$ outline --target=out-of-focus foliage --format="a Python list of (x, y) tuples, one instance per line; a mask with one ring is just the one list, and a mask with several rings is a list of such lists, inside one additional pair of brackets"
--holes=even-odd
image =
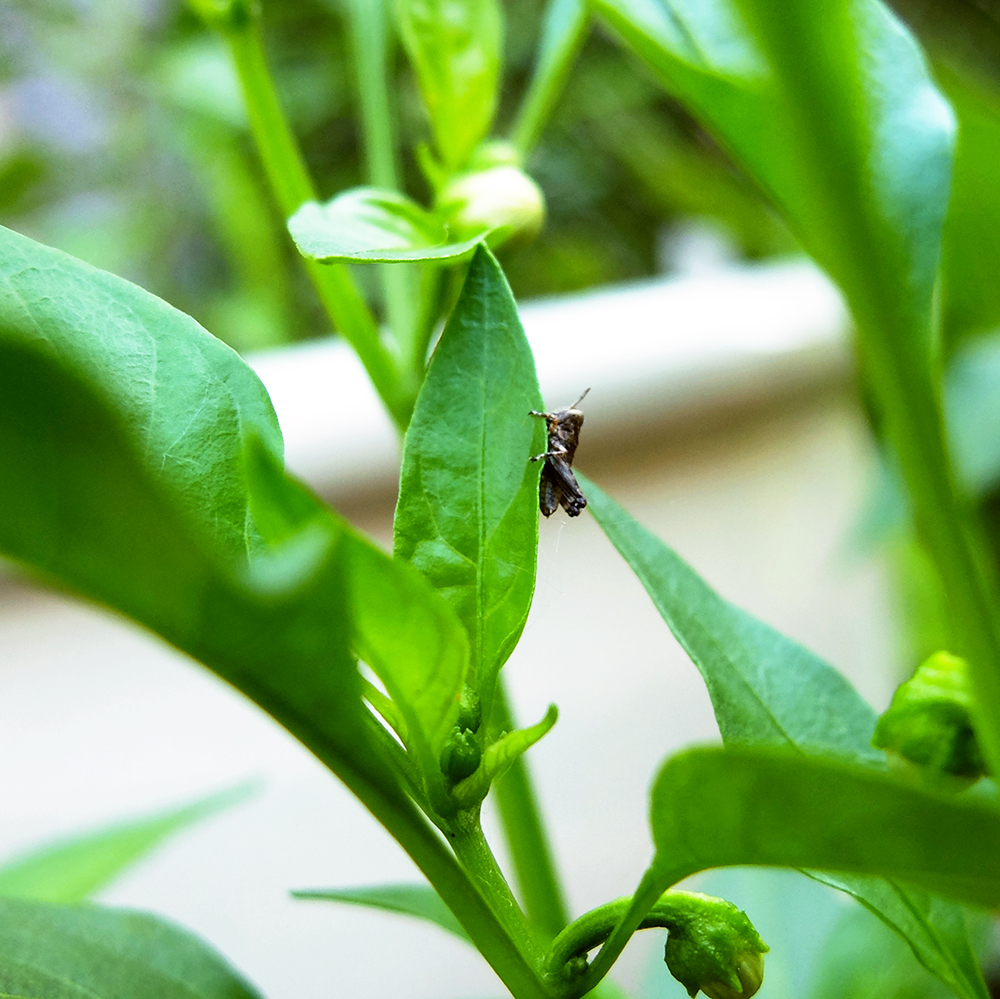
[[(178, 306), (242, 350), (324, 333), (328, 330), (268, 192), (245, 123), (239, 90), (224, 47), (179, 0), (15, 0), (0, 10), (0, 221), (103, 268), (125, 275)], [(517, 295), (537, 295), (658, 273), (677, 264), (677, 235), (688, 215), (713, 220), (725, 252), (754, 258), (793, 247), (777, 218), (714, 143), (619, 46), (595, 31), (572, 68), (564, 97), (526, 165), (548, 200), (548, 222), (536, 242), (507, 249), (501, 258)], [(343, 0), (263, 0), (265, 42), (282, 98), (323, 199), (367, 181)], [(535, 60), (543, 5), (525, 0), (505, 0), (504, 69), (496, 133), (507, 133)], [(406, 193), (426, 204), (431, 196), (413, 152), (430, 134), (414, 75), (397, 43), (393, 51), (395, 109)], [(356, 275), (377, 298), (376, 274), (362, 268)]]

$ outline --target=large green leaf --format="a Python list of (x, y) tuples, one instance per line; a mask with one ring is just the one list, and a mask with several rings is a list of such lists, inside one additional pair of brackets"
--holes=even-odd
[(468, 942), (468, 936), (437, 893), (430, 886), (406, 884), (385, 884), (353, 888), (333, 889), (299, 890), (292, 893), (294, 897), (306, 900), (324, 900), (364, 906), (415, 917), (435, 924)]
[[(725, 745), (767, 745), (836, 753), (865, 763), (881, 762), (882, 757), (871, 745), (876, 713), (832, 666), (789, 638), (721, 598), (673, 550), (636, 521), (592, 483), (581, 476), (592, 514), (643, 584), (668, 626), (704, 677)], [(834, 880), (819, 874), (817, 878), (854, 896), (905, 938), (920, 962), (962, 996), (983, 999), (986, 987), (969, 945), (962, 911), (954, 905), (878, 879), (845, 874)]]
[(542, 407), (531, 351), (518, 318), (515, 303), (498, 264), (486, 248), (480, 246), (472, 260), (462, 293), (435, 351), (405, 439), (399, 499), (395, 519), (395, 552), (415, 565), (454, 606), (471, 640), (473, 672), (487, 719), (497, 673), (518, 640), (528, 614), (534, 586), (538, 532), (537, 489), (539, 470), (528, 458), (544, 450), (544, 429), (528, 412)]
[(132, 864), (154, 849), (168, 837), (190, 825), (244, 799), (251, 789), (246, 785), (207, 797), (181, 808), (53, 842), (7, 861), (0, 868), (0, 896), (26, 898), (68, 904), (82, 902), (111, 882)]
[(502, 12), (498, 0), (396, 0), (397, 20), (400, 36), (415, 70), (429, 115), (439, 153), (447, 168), (453, 171), (463, 166), (476, 146), (488, 133), (496, 106), (503, 34)]
[(206, 664), (261, 705), (347, 780), (393, 785), (368, 745), (371, 720), (360, 699), (360, 681), (351, 655), (340, 556), (343, 528), (332, 516), (315, 515), (291, 536), (266, 540), (251, 508), (266, 509), (269, 503), (255, 503), (247, 482), (247, 455), (259, 452), (280, 468), (280, 436), (264, 389), (238, 356), (183, 315), (135, 286), (5, 230), (0, 241), (0, 552), (132, 616)]
[(306, 202), (288, 221), (289, 230), (300, 252), (305, 256), (325, 263), (338, 262), (365, 263), (379, 262), (452, 261), (471, 252), (481, 236), (457, 242), (449, 240), (447, 223), (407, 197), (396, 192), (371, 188), (356, 188), (341, 193), (327, 203)]
[(687, 876), (712, 867), (746, 865), (808, 867), (829, 871), (883, 875), (972, 904), (994, 909), (1000, 908), (1000, 812), (983, 804), (935, 795), (901, 783), (883, 773), (832, 758), (804, 756), (784, 750), (742, 747), (733, 749), (702, 748), (682, 752), (667, 761), (653, 782), (650, 817), (657, 854), (650, 872), (662, 891)]
[(13, 999), (259, 999), (259, 993), (208, 946), (188, 932), (148, 914), (88, 906), (63, 906), (35, 901), (0, 899), (0, 994)]

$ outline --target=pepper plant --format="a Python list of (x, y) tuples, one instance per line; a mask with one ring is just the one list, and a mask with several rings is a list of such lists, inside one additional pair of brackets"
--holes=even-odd
[[(956, 121), (912, 36), (878, 0), (789, 1), (778, 10), (761, 0), (551, 2), (536, 75), (511, 138), (491, 138), (503, 22), (496, 0), (401, 0), (391, 13), (426, 100), (431, 139), (419, 153), (435, 199), (423, 206), (396, 189), (379, 77), (390, 21), (381, 4), (351, 4), (369, 81), (366, 129), (373, 185), (318, 203), (269, 78), (254, 7), (244, 0), (193, 0), (231, 48), (266, 171), (322, 299), (405, 436), (392, 554), (382, 551), (283, 469), (281, 432), (263, 387), (242, 359), (189, 318), (131, 284), (5, 229), (0, 237), (0, 551), (40, 576), (129, 615), (218, 674), (289, 730), (358, 797), (423, 872), (427, 885), (379, 885), (317, 894), (427, 918), (473, 944), (516, 999), (562, 999), (615, 993), (605, 977), (637, 929), (667, 928), (666, 965), (692, 995), (748, 998), (760, 987), (766, 945), (735, 905), (674, 888), (695, 872), (737, 864), (795, 868), (858, 899), (901, 937), (924, 966), (960, 997), (987, 999), (962, 906), (1000, 909), (1000, 807), (991, 780), (958, 788), (920, 734), (962, 740), (964, 782), (1000, 767), (1000, 623), (996, 573), (971, 501), (957, 479), (944, 423), (935, 299)], [(547, 443), (533, 358), (493, 247), (541, 225), (542, 195), (522, 168), (593, 12), (623, 38), (767, 192), (807, 249), (839, 284), (855, 316), (859, 366), (915, 532), (946, 598), (953, 644), (893, 706), (905, 714), (879, 724), (878, 744), (912, 756), (927, 779), (902, 778), (872, 744), (877, 715), (832, 666), (720, 597), (664, 543), (581, 474), (589, 510), (639, 578), (708, 686), (724, 744), (676, 753), (653, 775), (649, 816), (655, 851), (640, 882), (587, 914), (568, 913), (524, 755), (556, 722), (555, 707), (530, 727), (518, 728), (505, 698), (501, 672), (528, 618), (535, 578), (540, 464)], [(219, 800), (28, 856), (0, 871), (0, 992), (20, 996), (246, 996), (254, 991), (205, 944), (151, 916), (80, 904), (130, 859)], [(392, 334), (383, 337), (348, 265), (381, 266)], [(502, 871), (480, 825), (481, 804), (495, 794), (513, 868)]]

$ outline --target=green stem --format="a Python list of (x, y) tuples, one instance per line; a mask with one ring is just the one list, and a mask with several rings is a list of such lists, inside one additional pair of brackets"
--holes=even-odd
[[(514, 866), (517, 884), (530, 923), (548, 939), (554, 937), (570, 922), (558, 876), (525, 759), (522, 754), (493, 786), (504, 833)], [(502, 681), (498, 679), (493, 710), (493, 726), (511, 732), (516, 728)]]
[(647, 914), (657, 902), (664, 890), (650, 871), (646, 871), (632, 899), (622, 900), (627, 904), (603, 946), (589, 968), (575, 994), (582, 995), (595, 988), (610, 970), (635, 931), (640, 928)]
[[(359, 95), (367, 172), (370, 184), (395, 191), (400, 189), (394, 129), (388, 81), (390, 42), (386, 12), (386, 0), (353, 0), (348, 5), (354, 71)], [(405, 348), (413, 336), (414, 314), (413, 264), (387, 264), (379, 266), (389, 325), (401, 347)]]
[[(315, 192), (293, 134), (281, 107), (265, 57), (257, 18), (249, 11), (242, 16), (233, 16), (222, 22), (214, 22), (227, 42), (239, 75), (252, 133), (277, 202), (284, 216), (289, 217), (306, 201), (315, 200)], [(352, 345), (384, 403), (401, 430), (408, 424), (416, 390), (401, 375), (393, 359), (381, 341), (374, 319), (359, 292), (347, 267), (343, 265), (322, 265), (307, 260), (306, 267), (323, 305), (334, 325)]]
[(911, 349), (891, 350), (891, 345), (871, 337), (863, 342), (868, 371), (886, 414), (888, 434), (893, 442), (910, 496), (917, 532), (931, 556), (949, 599), (960, 647), (954, 650), (968, 660), (976, 699), (977, 736), (993, 772), (1000, 774), (1000, 597), (994, 568), (986, 557), (987, 546), (978, 539), (978, 527), (968, 504), (960, 497), (952, 475), (937, 380)]
[(387, 795), (383, 789), (356, 771), (345, 768), (341, 759), (336, 759), (336, 774), (401, 845), (455, 915), (478, 949), (516, 999), (552, 999), (552, 993), (538, 972), (539, 960), (535, 955), (525, 957), (523, 939), (519, 942), (433, 829), (408, 800)]
[(478, 808), (473, 811), (462, 812), (453, 823), (451, 845), (463, 868), (471, 877), (477, 888), (518, 946), (522, 955), (534, 966), (540, 969), (542, 965), (543, 955), (527, 922), (482, 832)]
[(583, 41), (588, 19), (588, 6), (586, 0), (550, 0), (543, 27), (537, 64), (526, 95), (519, 109), (512, 131), (511, 141), (525, 158), (536, 143), (568, 76), (574, 58)]

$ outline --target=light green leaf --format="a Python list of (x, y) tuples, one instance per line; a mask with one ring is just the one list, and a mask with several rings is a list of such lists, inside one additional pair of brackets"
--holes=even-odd
[(188, 932), (149, 914), (89, 906), (61, 906), (37, 901), (0, 899), (0, 994), (25, 999), (259, 999), (259, 993), (207, 945)]
[(882, 773), (827, 757), (809, 757), (783, 750), (741, 747), (734, 749), (700, 748), (681, 753), (667, 760), (654, 781), (650, 816), (657, 854), (650, 872), (662, 891), (695, 872), (713, 867), (747, 865), (805, 867), (827, 871), (883, 875), (978, 906), (1000, 908), (1000, 812), (982, 804), (932, 794), (901, 783)]
[(454, 172), (463, 167), (476, 146), (489, 132), (496, 106), (502, 53), (503, 29), (502, 11), (498, 0), (397, 0), (397, 22), (400, 36), (415, 71), (430, 119), (438, 151), (448, 170)]
[(449, 241), (447, 225), (441, 218), (425, 210), (410, 198), (393, 191), (364, 187), (345, 191), (323, 205), (308, 201), (289, 219), (288, 226), (297, 247), (304, 256), (323, 262), (376, 263), (455, 260), (469, 253), (481, 239), (481, 235), (462, 241)]
[(474, 678), (487, 720), (497, 674), (523, 631), (534, 588), (538, 532), (538, 465), (528, 459), (544, 450), (544, 429), (528, 413), (542, 405), (531, 351), (518, 318), (515, 303), (497, 262), (483, 246), (472, 260), (462, 293), (435, 351), (405, 440), (399, 499), (395, 519), (395, 553), (419, 569), (454, 606), (470, 637)]
[(962, 908), (933, 894), (909, 888), (904, 889), (895, 883), (878, 878), (855, 875), (822, 873), (811, 871), (809, 875), (816, 880), (850, 894), (905, 941), (920, 964), (960, 996), (988, 999), (989, 993), (969, 938), (966, 915)]
[[(671, 549), (605, 495), (596, 485), (577, 473), (588, 498), (588, 508), (645, 587), (664, 620), (704, 677), (725, 745), (768, 745), (841, 754), (862, 762), (881, 764), (883, 755), (870, 746), (876, 714), (834, 668), (797, 643), (721, 598)], [(818, 879), (853, 895), (905, 938), (920, 961), (963, 997), (983, 999), (986, 985), (971, 952), (960, 908), (878, 879), (843, 875), (834, 880), (819, 874)]]
[(0, 241), (0, 552), (136, 619), (214, 670), (269, 712), (346, 780), (395, 785), (369, 743), (370, 717), (361, 700), (360, 680), (351, 655), (339, 552), (344, 528), (331, 516), (318, 512), (295, 535), (265, 539), (255, 516), (289, 491), (277, 481), (267, 499), (254, 502), (248, 482), (248, 456), (259, 452), (280, 469), (280, 435), (263, 386), (238, 356), (188, 318), (137, 287), (4, 229)]
[(439, 756), (458, 714), (460, 694), (469, 664), (469, 639), (452, 606), (431, 586), (427, 579), (404, 561), (394, 560), (366, 540), (350, 533), (346, 538), (345, 569), (349, 595), (353, 641), (356, 652), (377, 674), (404, 718), (411, 738), (420, 738), (420, 744), (414, 747), (419, 757), (423, 753), (425, 774), (440, 774)]
[(196, 822), (245, 799), (252, 788), (246, 785), (204, 798), (180, 809), (173, 809), (148, 818), (128, 822), (50, 843), (6, 862), (0, 868), (0, 896), (24, 898), (67, 904), (82, 902), (103, 888), (171, 835)]
[(470, 942), (467, 934), (433, 888), (425, 885), (387, 884), (354, 888), (301, 890), (291, 892), (295, 898), (309, 900), (325, 900), (366, 906), (411, 916), (433, 923), (466, 941)]

